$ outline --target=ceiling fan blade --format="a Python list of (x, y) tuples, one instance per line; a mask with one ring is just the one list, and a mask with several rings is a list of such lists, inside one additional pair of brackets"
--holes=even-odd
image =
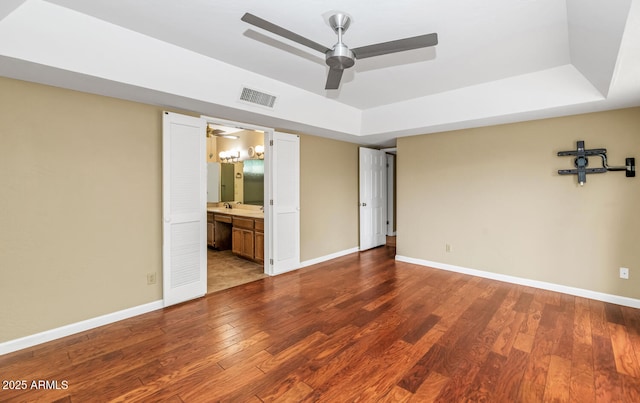
[(241, 20), (250, 24), (288, 39), (323, 53), (327, 53), (330, 49), (320, 44), (272, 23), (249, 13), (245, 13), (242, 17)]
[(415, 49), (434, 46), (438, 44), (438, 37), (436, 33), (428, 34), (407, 38), (381, 43), (360, 47), (351, 50), (355, 55), (356, 59), (361, 59), (381, 55), (405, 51)]
[(325, 87), (325, 90), (331, 90), (338, 89), (340, 84), (341, 78), (343, 74), (344, 69), (330, 69), (328, 75)]
[(225, 133), (225, 131), (220, 129), (214, 129), (209, 126), (207, 126), (207, 137), (218, 136)]

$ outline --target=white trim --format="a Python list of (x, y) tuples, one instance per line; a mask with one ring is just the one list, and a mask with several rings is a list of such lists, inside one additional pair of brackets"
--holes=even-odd
[(358, 246), (353, 248), (337, 252), (327, 255), (312, 259), (301, 262), (300, 268), (305, 267), (324, 262), (330, 260), (338, 258), (352, 253), (359, 252)]
[(395, 172), (395, 154), (386, 154), (386, 164), (387, 186), (386, 193), (387, 205), (386, 218), (387, 222), (386, 227), (386, 236), (392, 236), (396, 233), (393, 230), (395, 225), (394, 218), (395, 205), (394, 204), (394, 184), (396, 175)]
[(632, 298), (567, 286), (535, 280), (495, 273), (448, 264), (419, 259), (398, 255), (396, 255), (396, 260), (403, 262), (455, 272), (521, 285), (582, 297), (605, 302), (636, 308), (640, 308), (640, 300)]
[(286, 273), (290, 272), (295, 271), (301, 268), (302, 267), (291, 267), (293, 268), (283, 270), (281, 271), (275, 271), (271, 270), (271, 273), (268, 273), (269, 276), (275, 276)]
[(0, 343), (0, 355), (6, 354), (64, 337), (109, 324), (163, 308), (164, 304), (162, 300), (158, 300), (153, 302), (85, 320), (24, 337)]
[(337, 252), (331, 254), (308, 260), (301, 262), (299, 266), (291, 269), (277, 272), (270, 274), (272, 276), (278, 275), (293, 271), (306, 267), (317, 264), (334, 259), (360, 251), (359, 247), (355, 247), (353, 248)]
[(269, 127), (249, 124), (247, 123), (222, 119), (206, 115), (200, 115), (200, 118), (204, 119), (209, 123), (225, 126), (232, 127), (244, 130), (257, 130), (265, 132), (273, 132), (274, 128)]

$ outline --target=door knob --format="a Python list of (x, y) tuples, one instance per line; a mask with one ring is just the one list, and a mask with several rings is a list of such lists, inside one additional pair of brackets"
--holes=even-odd
[(366, 203), (364, 203), (360, 204), (364, 207), (366, 207)]

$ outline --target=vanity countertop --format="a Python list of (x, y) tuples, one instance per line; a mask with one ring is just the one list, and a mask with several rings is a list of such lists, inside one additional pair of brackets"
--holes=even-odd
[(222, 207), (207, 207), (207, 212), (209, 212), (221, 214), (225, 214), (233, 216), (239, 216), (253, 218), (259, 218), (264, 219), (264, 212), (262, 211), (249, 209), (237, 208), (232, 208), (230, 209)]

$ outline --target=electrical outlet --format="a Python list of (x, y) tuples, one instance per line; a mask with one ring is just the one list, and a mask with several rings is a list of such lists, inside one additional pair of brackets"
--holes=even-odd
[(445, 247), (445, 251), (448, 252), (452, 252), (453, 250), (452, 246), (450, 244), (446, 244)]
[(629, 279), (629, 269), (627, 268), (621, 267), (619, 270), (619, 275), (621, 279)]
[(156, 272), (151, 272), (153, 273), (147, 273), (147, 284), (150, 285), (156, 284), (157, 280)]

